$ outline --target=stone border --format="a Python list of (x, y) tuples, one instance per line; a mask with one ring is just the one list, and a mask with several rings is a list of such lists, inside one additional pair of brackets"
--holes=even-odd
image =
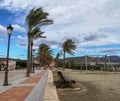
[(46, 87), (44, 95), (43, 101), (60, 101), (57, 94), (56, 88), (54, 84), (54, 82), (53, 75), (51, 70), (49, 70), (48, 81), (47, 79)]
[(45, 72), (45, 73), (42, 77), (37, 84), (30, 93), (25, 99), (24, 101), (43, 101), (43, 97), (44, 93), (47, 80), (49, 71)]

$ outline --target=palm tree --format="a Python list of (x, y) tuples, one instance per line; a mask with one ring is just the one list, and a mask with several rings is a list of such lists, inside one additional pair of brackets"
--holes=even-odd
[(60, 55), (60, 53), (57, 53), (55, 59), (54, 58), (55, 63), (55, 67), (58, 67), (58, 62)]
[(65, 54), (67, 53), (73, 55), (74, 55), (74, 50), (76, 50), (76, 46), (74, 42), (73, 43), (72, 39), (67, 39), (63, 44), (62, 46), (63, 50), (63, 58), (64, 62), (63, 66), (63, 70), (65, 70)]
[(32, 9), (29, 13), (26, 18), (26, 22), (28, 30), (27, 34), (28, 40), (28, 47), (27, 62), (27, 69), (26, 76), (29, 77), (30, 76), (30, 72), (31, 64), (30, 65), (31, 59), (31, 54), (30, 54), (32, 50), (31, 49), (31, 38), (32, 32), (36, 27), (46, 25), (54, 23), (53, 22), (53, 21), (48, 19), (47, 17), (49, 14), (45, 12), (43, 12), (42, 8), (38, 8), (36, 9)]
[(50, 64), (50, 62), (51, 62), (53, 58), (52, 55), (52, 51), (49, 46), (43, 43), (43, 45), (42, 43), (39, 47), (39, 52), (38, 53), (40, 62), (44, 65), (42, 66), (45, 66), (45, 64)]
[[(32, 62), (32, 55), (33, 45), (33, 41), (39, 38), (45, 38), (47, 37), (41, 35), (45, 32), (41, 32), (40, 28), (39, 27), (35, 27), (32, 31), (31, 38), (30, 39), (31, 43), (30, 41), (31, 45), (31, 64)], [(32, 68), (31, 67), (31, 69), (32, 69)]]

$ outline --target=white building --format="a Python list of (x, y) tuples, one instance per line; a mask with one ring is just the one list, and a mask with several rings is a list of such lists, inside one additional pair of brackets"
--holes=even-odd
[[(17, 60), (13, 59), (10, 58), (8, 62), (8, 69), (10, 70), (14, 70), (16, 67), (16, 61)], [(6, 58), (0, 58), (1, 71), (2, 69), (3, 71), (6, 65)]]

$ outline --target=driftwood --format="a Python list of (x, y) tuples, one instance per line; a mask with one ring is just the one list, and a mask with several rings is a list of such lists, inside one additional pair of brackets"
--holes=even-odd
[(64, 77), (62, 73), (63, 72), (57, 71), (58, 77), (60, 82), (62, 82), (64, 84), (69, 84), (76, 83), (75, 80), (70, 80)]

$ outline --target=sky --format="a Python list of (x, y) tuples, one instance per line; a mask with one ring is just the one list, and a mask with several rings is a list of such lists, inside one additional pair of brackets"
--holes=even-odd
[[(63, 42), (68, 39), (72, 39), (75, 43), (77, 46), (74, 57), (83, 56), (86, 54), (89, 55), (120, 55), (120, 8), (119, 3), (120, 5), (120, 0), (66, 0), (0, 0), (0, 53), (0, 57), (6, 57), (7, 49), (8, 37), (6, 29), (6, 28), (10, 23), (14, 28), (11, 38), (10, 51), (10, 57), (13, 58), (26, 59), (27, 57), (27, 27), (25, 21), (25, 19), (31, 9), (34, 8), (42, 7), (44, 11), (49, 13), (49, 17), (48, 18), (53, 20), (54, 24), (48, 26), (44, 26), (40, 28), (44, 32), (44, 34), (47, 38), (43, 39), (39, 39), (34, 41), (34, 49), (38, 49), (38, 48), (41, 43), (45, 43), (48, 44), (52, 49), (55, 57), (56, 53), (61, 51)], [(72, 57), (72, 56), (67, 54), (67, 57)]]

